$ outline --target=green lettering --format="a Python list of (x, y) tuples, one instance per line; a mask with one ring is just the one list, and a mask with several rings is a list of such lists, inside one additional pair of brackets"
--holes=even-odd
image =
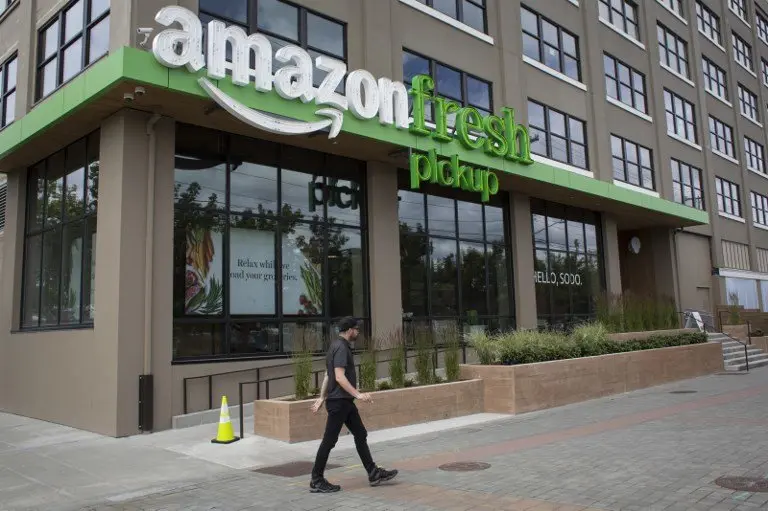
[(476, 135), (483, 131), (483, 118), (479, 111), (472, 107), (464, 107), (458, 113), (456, 119), (456, 131), (459, 140), (463, 145), (469, 149), (477, 149), (481, 147), (485, 144), (485, 140), (478, 136), (474, 141), (470, 136), (471, 129), (475, 129)]
[(448, 115), (455, 112), (459, 111), (461, 105), (454, 101), (439, 97), (438, 97), (433, 100), (433, 104), (435, 105), (435, 121), (436, 127), (431, 136), (435, 139), (444, 142), (451, 142), (454, 138), (448, 134)]
[(429, 135), (431, 132), (426, 125), (426, 103), (427, 99), (432, 98), (432, 93), (435, 85), (433, 79), (426, 75), (417, 75), (412, 80), (412, 84), (409, 93), (413, 100), (413, 122), (408, 130), (412, 133), (424, 136)]
[(491, 115), (484, 118), (483, 125), (487, 137), (485, 141), (485, 152), (491, 156), (502, 157), (506, 155), (508, 149), (508, 145), (504, 135), (505, 127), (504, 120), (495, 115)]
[(436, 151), (433, 149), (428, 152), (428, 154), (415, 153), (411, 154), (410, 161), (410, 173), (411, 189), (419, 189), (421, 182), (430, 180), (437, 170)]
[(453, 167), (455, 172), (454, 185), (452, 185), (456, 188), (460, 188), (464, 190), (471, 190), (468, 180), (467, 172), (471, 172), (471, 167), (464, 165), (458, 165), (458, 161), (457, 164)]
[[(438, 181), (441, 186), (453, 186), (455, 179), (455, 168), (458, 168), (459, 162), (458, 155), (453, 155), (450, 160), (442, 160), (437, 163), (438, 173)], [(450, 173), (446, 176), (446, 167), (450, 168)]]
[(510, 160), (528, 164), (532, 163), (530, 156), (530, 140), (528, 132), (525, 126), (515, 124), (515, 110), (506, 107), (502, 109), (504, 117), (505, 127), (505, 134), (508, 146), (506, 157)]
[(490, 171), (490, 169), (483, 172), (482, 202), (488, 202), (491, 196), (498, 193), (499, 187), (499, 183), (498, 178), (495, 173)]
[(471, 182), (473, 191), (478, 192), (482, 192), (483, 190), (484, 179), (484, 175), (486, 171), (479, 169), (475, 169), (472, 178)]

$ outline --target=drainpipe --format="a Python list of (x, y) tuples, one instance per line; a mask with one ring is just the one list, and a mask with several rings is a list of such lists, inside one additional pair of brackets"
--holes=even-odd
[(682, 294), (680, 282), (679, 269), (680, 262), (677, 241), (677, 235), (685, 230), (681, 228), (674, 228), (672, 234), (672, 238), (675, 262), (675, 265), (673, 269), (675, 274), (676, 294), (676, 298), (677, 308), (682, 311)]
[(161, 118), (160, 114), (155, 113), (148, 121), (146, 127), (146, 132), (149, 138), (148, 149), (148, 176), (146, 230), (145, 259), (145, 287), (144, 310), (144, 363), (143, 372), (146, 376), (152, 372), (152, 341), (153, 273), (154, 225), (155, 195), (156, 153), (156, 138), (155, 125)]

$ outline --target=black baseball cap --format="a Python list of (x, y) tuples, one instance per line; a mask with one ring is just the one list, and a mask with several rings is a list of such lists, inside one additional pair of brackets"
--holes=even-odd
[(354, 328), (359, 328), (359, 324), (358, 320), (352, 317), (345, 317), (340, 320), (338, 324), (339, 331), (342, 333)]

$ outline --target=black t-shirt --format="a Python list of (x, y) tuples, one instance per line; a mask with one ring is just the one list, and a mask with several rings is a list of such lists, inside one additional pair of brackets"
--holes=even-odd
[(338, 338), (331, 343), (326, 356), (326, 367), (328, 374), (328, 388), (327, 399), (355, 399), (335, 381), (335, 368), (339, 367), (343, 367), (347, 379), (354, 388), (356, 388), (356, 371), (353, 354), (350, 346), (348, 342), (342, 338)]

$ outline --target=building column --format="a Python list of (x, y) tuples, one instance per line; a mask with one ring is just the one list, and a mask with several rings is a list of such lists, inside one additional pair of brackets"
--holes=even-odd
[(620, 250), (617, 223), (613, 218), (607, 215), (602, 215), (603, 264), (605, 271), (605, 290), (610, 295), (620, 295), (622, 292), (622, 286), (620, 264)]
[(516, 324), (518, 329), (534, 329), (538, 327), (534, 275), (534, 254), (530, 199), (527, 195), (512, 193), (510, 197), (510, 204), (512, 235), (514, 300), (515, 306)]
[(385, 336), (402, 326), (402, 307), (398, 205), (397, 168), (378, 162), (367, 162), (368, 235), (370, 284), (370, 296), (372, 327), (371, 331), (374, 336)]

